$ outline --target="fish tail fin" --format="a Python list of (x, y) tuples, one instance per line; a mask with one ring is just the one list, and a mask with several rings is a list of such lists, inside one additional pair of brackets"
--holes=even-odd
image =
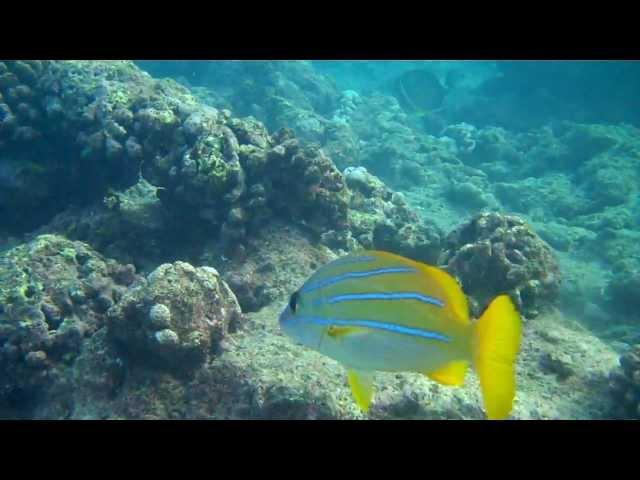
[(521, 321), (519, 313), (508, 295), (500, 295), (494, 299), (473, 327), (473, 355), (474, 365), (479, 377), (486, 412), (489, 419), (502, 419), (507, 418), (511, 411), (516, 389), (515, 364), (521, 341)]

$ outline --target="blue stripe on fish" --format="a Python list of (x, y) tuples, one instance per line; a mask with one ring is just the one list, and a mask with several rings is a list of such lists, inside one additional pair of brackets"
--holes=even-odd
[(418, 337), (446, 342), (451, 342), (451, 337), (436, 332), (403, 326), (396, 324), (363, 319), (364, 320), (347, 320), (330, 318), (316, 317), (301, 317), (300, 320), (307, 321), (321, 325), (333, 326), (362, 327), (386, 331)]
[(416, 292), (396, 292), (394, 293), (367, 293), (347, 294), (334, 296), (327, 299), (326, 303), (332, 304), (345, 301), (370, 300), (417, 300), (424, 303), (435, 305), (440, 307), (444, 307), (444, 302), (439, 299)]
[(349, 272), (315, 282), (313, 282), (303, 287), (300, 291), (304, 293), (308, 292), (331, 285), (353, 278), (362, 278), (371, 276), (398, 273), (415, 273), (417, 270), (411, 267), (391, 267), (389, 268), (384, 268), (373, 270), (357, 272)]

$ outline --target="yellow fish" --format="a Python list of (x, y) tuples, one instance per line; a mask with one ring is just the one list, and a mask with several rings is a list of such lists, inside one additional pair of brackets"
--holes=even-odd
[(294, 293), (278, 319), (282, 330), (293, 339), (338, 361), (346, 367), (354, 399), (361, 409), (368, 412), (373, 396), (373, 371), (419, 372), (444, 385), (462, 386), (468, 367), (472, 363), (479, 377), (488, 419), (504, 419), (510, 415), (516, 389), (515, 364), (521, 341), (521, 317), (508, 295), (496, 296), (477, 322), (470, 321), (467, 299), (455, 279), (443, 270), (396, 255), (380, 251), (364, 251), (340, 258), (322, 267)]

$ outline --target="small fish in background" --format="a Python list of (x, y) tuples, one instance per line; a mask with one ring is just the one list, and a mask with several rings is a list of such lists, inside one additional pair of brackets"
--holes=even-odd
[(390, 253), (379, 251), (365, 251), (337, 259), (321, 268), (294, 293), (278, 319), (282, 330), (298, 342), (340, 362), (347, 368), (348, 379), (355, 401), (363, 411), (368, 411), (373, 397), (373, 371), (422, 373), (443, 385), (462, 386), (470, 363), (479, 376), (486, 411), (488, 419), (505, 419), (510, 414), (516, 389), (515, 364), (521, 341), (521, 318), (508, 295), (497, 295), (477, 322), (471, 322), (466, 297), (455, 279), (443, 270)]

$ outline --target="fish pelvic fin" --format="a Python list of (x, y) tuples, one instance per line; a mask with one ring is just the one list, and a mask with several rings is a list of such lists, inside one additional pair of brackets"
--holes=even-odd
[(330, 325), (327, 330), (327, 335), (337, 340), (341, 339), (347, 336), (365, 332), (365, 329), (357, 327), (348, 327), (342, 326)]
[(448, 363), (436, 371), (425, 373), (426, 376), (432, 380), (444, 385), (451, 386), (456, 386), (456, 387), (464, 385), (464, 381), (469, 364), (469, 362), (465, 360), (457, 360)]
[(347, 373), (348, 375), (348, 380), (351, 388), (352, 394), (358, 406), (365, 412), (369, 410), (374, 393), (373, 384), (374, 377), (373, 372), (348, 369)]
[(474, 365), (479, 377), (487, 419), (506, 419), (511, 412), (516, 390), (516, 378), (515, 365), (521, 342), (521, 321), (519, 313), (508, 295), (500, 295), (493, 300), (474, 326), (473, 335), (473, 357)]

